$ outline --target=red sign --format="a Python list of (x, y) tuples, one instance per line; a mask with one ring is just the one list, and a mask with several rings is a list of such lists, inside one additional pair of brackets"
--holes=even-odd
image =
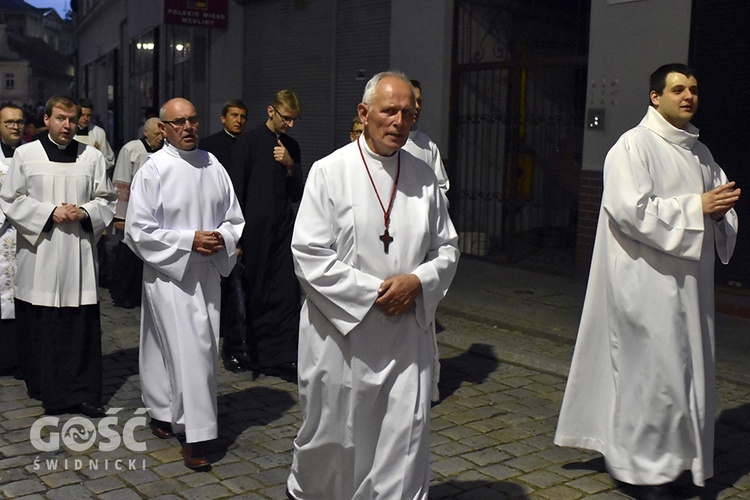
[(198, 27), (216, 28), (226, 30), (228, 26), (228, 0), (164, 0), (164, 22), (167, 24)]

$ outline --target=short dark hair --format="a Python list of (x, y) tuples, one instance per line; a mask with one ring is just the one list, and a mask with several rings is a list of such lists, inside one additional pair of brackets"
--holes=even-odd
[(650, 75), (650, 87), (649, 94), (655, 91), (658, 95), (662, 95), (666, 86), (666, 79), (669, 73), (677, 72), (686, 76), (686, 77), (695, 76), (695, 73), (693, 69), (686, 65), (681, 63), (671, 63), (660, 66)]
[(0, 112), (4, 109), (11, 109), (20, 110), (24, 116), (25, 118), (25, 113), (23, 109), (19, 106), (11, 102), (8, 102), (4, 103), (0, 103)]
[(93, 103), (90, 99), (86, 98), (80, 98), (78, 102), (78, 105), (82, 108), (87, 108), (92, 110), (92, 112), (94, 108)]
[(246, 112), (247, 112), (247, 107), (242, 100), (238, 99), (232, 99), (224, 103), (221, 114), (222, 117), (226, 116), (230, 108), (235, 107), (233, 108), (238, 108)]
[(76, 100), (71, 97), (61, 95), (57, 95), (52, 97), (46, 102), (45, 107), (45, 115), (49, 117), (52, 113), (52, 109), (57, 106), (67, 109), (76, 108), (80, 116), (80, 108)]
[(411, 79), (410, 81), (413, 87), (420, 90), (421, 92), (421, 83), (419, 80)]

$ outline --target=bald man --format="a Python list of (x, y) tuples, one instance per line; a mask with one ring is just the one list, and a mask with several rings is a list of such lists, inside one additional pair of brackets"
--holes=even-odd
[[(160, 119), (153, 116), (146, 121), (143, 128), (143, 137), (130, 141), (123, 146), (118, 155), (113, 176), (113, 180), (118, 199), (114, 225), (116, 234), (121, 238), (124, 228), (131, 183), (136, 172), (151, 155), (162, 147), (164, 136), (159, 127)], [(113, 267), (109, 285), (110, 295), (116, 307), (131, 308), (140, 305), (141, 299), (142, 277), (142, 261), (120, 240), (115, 255), (115, 263)]]

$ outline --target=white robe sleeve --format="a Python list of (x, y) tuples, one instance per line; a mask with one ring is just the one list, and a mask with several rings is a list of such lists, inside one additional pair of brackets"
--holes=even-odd
[(105, 160), (102, 155), (97, 155), (94, 175), (92, 179), (93, 185), (91, 195), (91, 200), (82, 204), (81, 207), (89, 214), (95, 240), (98, 240), (112, 221), (114, 217), (116, 202), (116, 197), (112, 184), (107, 175)]
[(378, 296), (377, 291), (383, 280), (354, 268), (340, 258), (336, 249), (337, 239), (332, 223), (323, 223), (335, 219), (335, 201), (331, 194), (324, 170), (314, 164), (308, 177), (296, 220), (292, 240), (292, 251), (294, 258), (296, 273), (307, 296), (341, 334), (345, 335), (358, 325), (370, 310)]
[(187, 269), (191, 256), (195, 230), (171, 229), (163, 228), (160, 219), (159, 209), (162, 205), (162, 188), (157, 170), (150, 159), (136, 174), (133, 180), (127, 212), (124, 241), (144, 262), (177, 281), (181, 281)]
[(43, 237), (43, 229), (56, 207), (54, 203), (40, 201), (28, 196), (26, 176), (23, 170), (23, 163), (19, 161), (16, 154), (7, 174), (2, 188), (0, 192), (0, 207), (7, 217), (12, 220), (17, 232), (33, 246), (37, 246)]
[(668, 197), (656, 195), (655, 182), (647, 167), (648, 163), (645, 157), (648, 147), (639, 146), (636, 140), (623, 136), (607, 155), (604, 168), (604, 188), (602, 200), (602, 207), (616, 224), (618, 229), (627, 236), (646, 245), (678, 257), (696, 261), (700, 259), (704, 232), (704, 218), (700, 193), (680, 194)]
[(447, 200), (445, 196), (439, 192), (435, 196), (437, 203), (434, 222), (432, 227), (430, 251), (424, 263), (418, 266), (413, 273), (419, 278), (422, 285), (422, 292), (417, 301), (417, 311), (416, 318), (421, 327), (426, 328), (433, 322), (439, 302), (444, 298), (455, 275), (459, 256), (458, 243), (458, 237), (448, 213)]

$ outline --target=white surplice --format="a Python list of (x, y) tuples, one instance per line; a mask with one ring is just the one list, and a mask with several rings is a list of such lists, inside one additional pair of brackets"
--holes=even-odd
[(93, 124), (89, 124), (89, 131), (87, 135), (75, 135), (74, 139), (84, 144), (90, 145), (101, 152), (104, 157), (107, 169), (109, 169), (113, 167), (115, 163), (115, 154), (107, 139), (105, 130), (103, 128)]
[(716, 409), (714, 343), (714, 252), (726, 264), (732, 255), (736, 239), (737, 217), (733, 209), (719, 223), (702, 213), (701, 193), (727, 183), (727, 178), (703, 143), (698, 142), (698, 130), (689, 123), (684, 130), (673, 127), (651, 107), (639, 126), (623, 134), (607, 156), (604, 167), (604, 189), (587, 292), (578, 336), (554, 443), (602, 452), (612, 477), (631, 484), (662, 484), (675, 480), (684, 469), (692, 471), (694, 484), (701, 486), (713, 475), (714, 420)]
[(120, 150), (115, 165), (113, 176), (113, 182), (117, 195), (117, 205), (115, 217), (119, 219), (124, 219), (126, 215), (128, 202), (130, 194), (130, 186), (133, 178), (138, 169), (142, 166), (152, 153), (147, 150), (143, 140), (138, 139), (127, 142)]
[[(98, 150), (79, 144), (76, 162), (71, 163), (50, 161), (41, 141), (37, 140), (20, 146), (16, 150), (0, 194), (0, 206), (18, 232), (15, 292), (17, 298), (35, 305), (51, 307), (74, 307), (98, 303), (98, 291), (96, 242), (113, 218), (115, 206), (115, 195), (107, 175), (104, 159)], [(84, 209), (89, 215), (93, 232), (85, 231), (81, 224), (55, 224), (49, 233), (43, 230), (56, 206), (63, 202), (74, 204)]]
[(402, 149), (407, 151), (424, 161), (433, 168), (441, 191), (447, 198), (447, 193), (450, 188), (450, 184), (447, 173), (444, 166), (440, 152), (437, 146), (432, 139), (419, 129), (415, 128), (410, 132), (408, 140)]
[[(187, 443), (214, 439), (218, 436), (216, 391), (217, 385), (220, 300), (220, 276), (227, 276), (236, 262), (236, 245), (244, 226), (244, 220), (228, 174), (212, 154), (202, 150), (182, 151), (165, 142), (164, 147), (152, 155), (138, 171), (133, 179), (126, 218), (125, 241), (144, 262), (140, 354), (139, 360), (143, 400), (153, 418), (173, 423), (174, 431), (185, 430)], [(203, 256), (191, 249), (196, 230), (215, 230), (221, 232), (226, 248), (211, 256)]]
[[(444, 296), (454, 276), (458, 260), (457, 237), (435, 177), (426, 164), (401, 151), (401, 170), (388, 233), (394, 238), (386, 255), (380, 236), (384, 233), (383, 214), (355, 141), (312, 165), (296, 220), (292, 246), (297, 273), (306, 296), (301, 315), (298, 371), (300, 402), (305, 417), (294, 444), (294, 458), (287, 488), (297, 498), (355, 499), (392, 498), (426, 499), (429, 481), (430, 403), (434, 349), (432, 326), (437, 305)], [(403, 273), (412, 273), (419, 277), (423, 288), (413, 312), (394, 317), (387, 316), (374, 306), (378, 288), (386, 278)], [(362, 135), (359, 140), (382, 202), (387, 208), (396, 175), (399, 154), (384, 158), (370, 152)]]
[[(14, 304), (15, 292), (15, 288), (14, 284), (16, 267), (16, 252), (17, 234), (15, 229), (6, 218), (4, 212), (0, 211), (0, 319), (15, 319), (15, 308)], [(11, 157), (6, 157), (2, 150), (0, 150), (0, 189), (1, 189), (11, 161)]]

